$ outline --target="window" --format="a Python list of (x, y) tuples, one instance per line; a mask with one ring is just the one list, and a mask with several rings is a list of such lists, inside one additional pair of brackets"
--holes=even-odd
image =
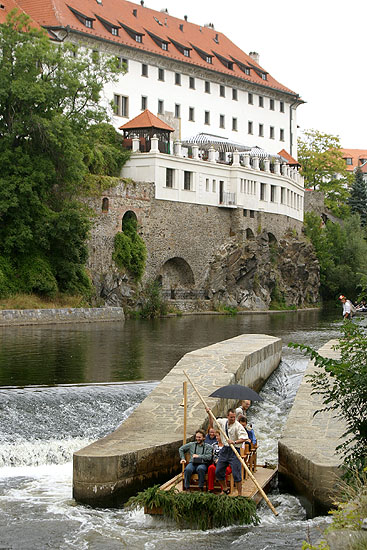
[(232, 131), (238, 131), (238, 129), (237, 118), (234, 118), (233, 116), (232, 121)]
[(280, 112), (284, 113), (284, 102), (282, 101), (281, 100), (279, 106)]
[(175, 84), (180, 86), (181, 84), (181, 74), (179, 73), (175, 73)]
[(225, 115), (223, 115), (221, 114), (219, 118), (219, 124), (220, 128), (225, 128)]
[(209, 125), (210, 123), (210, 113), (209, 111), (205, 111), (204, 118), (204, 124)]
[(205, 81), (205, 93), (210, 93), (210, 83), (209, 81)]
[(111, 27), (111, 34), (115, 36), (118, 36), (118, 28), (116, 27)]
[(142, 66), (141, 75), (145, 77), (148, 77), (148, 65), (146, 64), (142, 64)]
[(248, 93), (248, 104), (253, 105), (253, 95), (252, 93)]
[(236, 88), (232, 88), (232, 100), (236, 100), (237, 102), (238, 98), (238, 90)]
[(208, 55), (205, 57), (205, 59), (208, 64), (212, 64), (212, 56)]
[(247, 217), (247, 209), (243, 209), (243, 216), (246, 217)]
[(349, 157), (344, 160), (346, 160), (346, 164), (348, 165), (352, 165), (352, 158)]
[(248, 121), (248, 134), (253, 134), (253, 123), (252, 121)]
[(191, 190), (192, 188), (192, 172), (188, 171), (184, 171), (184, 190)]
[(164, 69), (158, 68), (158, 80), (160, 81), (164, 81), (165, 79)]
[(263, 137), (264, 135), (264, 126), (263, 124), (259, 124), (259, 134), (258, 132), (259, 137)]
[(281, 187), (281, 198), (280, 200), (281, 204), (285, 204), (285, 191), (286, 191), (284, 187)]
[(209, 178), (206, 178), (206, 192), (209, 192)]
[(162, 100), (158, 100), (158, 114), (163, 114), (164, 110), (164, 101)]
[(117, 116), (128, 117), (128, 97), (115, 94), (114, 95), (114, 111)]
[(284, 141), (284, 129), (280, 129), (280, 141)]
[(270, 139), (274, 139), (275, 131), (274, 132), (274, 127), (270, 126), (269, 133), (269, 135)]
[(141, 110), (146, 110), (147, 108), (148, 100), (147, 96), (141, 96)]
[(213, 193), (216, 192), (216, 181), (214, 178), (212, 181), (212, 191)]
[(127, 73), (128, 71), (128, 60), (125, 58), (117, 57), (117, 64), (118, 68), (120, 68), (124, 67)]
[(175, 118), (180, 118), (180, 104), (175, 104)]
[(255, 216), (255, 214), (253, 210), (250, 210), (250, 218), (254, 218)]
[(193, 107), (189, 107), (189, 121), (194, 121), (195, 119), (195, 111)]
[(85, 19), (85, 22), (84, 23), (87, 28), (93, 28), (93, 21), (89, 19)]
[(274, 110), (275, 108), (275, 104), (274, 99), (270, 99), (269, 102), (269, 106), (270, 110)]
[(225, 86), (221, 85), (220, 86), (220, 97), (225, 97)]
[(190, 50), (186, 48), (184, 48), (183, 51), (184, 56), (189, 57), (190, 57)]
[(166, 187), (171, 188), (173, 188), (174, 184), (174, 169), (170, 168), (166, 168)]
[(265, 73), (261, 73), (261, 77), (263, 80), (267, 80), (267, 74)]
[(195, 78), (193, 77), (189, 77), (189, 88), (191, 89), (195, 89)]
[(138, 34), (136, 34), (135, 37), (135, 41), (139, 43), (142, 43), (142, 35)]
[(266, 186), (266, 184), (265, 183), (261, 183), (260, 186), (260, 200), (265, 200)]
[(109, 209), (109, 200), (106, 196), (102, 201), (102, 213), (107, 213)]
[(259, 96), (258, 100), (259, 102), (259, 107), (263, 108), (264, 106), (264, 100), (263, 96)]
[(161, 45), (162, 50), (163, 50), (167, 51), (168, 49), (168, 43), (164, 42), (162, 42)]
[(275, 202), (276, 191), (276, 187), (275, 185), (271, 185), (270, 194), (270, 200), (271, 202)]

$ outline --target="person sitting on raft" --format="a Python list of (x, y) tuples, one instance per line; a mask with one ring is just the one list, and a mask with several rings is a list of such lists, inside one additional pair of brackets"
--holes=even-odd
[[(214, 431), (215, 428), (211, 428), (214, 432), (216, 437), (216, 442), (213, 446), (213, 463), (208, 466), (208, 488), (209, 492), (214, 492), (214, 486), (216, 466), (219, 457), (219, 453), (223, 446), (223, 443), (221, 439), (221, 435), (219, 430)], [(232, 473), (231, 466), (227, 466), (225, 474), (226, 478), (226, 483), (228, 476)]]
[(251, 426), (252, 425), (248, 425), (247, 419), (245, 416), (241, 416), (237, 419), (245, 429), (248, 435), (248, 439), (242, 444), (242, 448), (246, 448), (246, 444), (249, 444), (251, 448), (251, 442), (254, 446), (257, 442), (257, 440), (254, 431)]
[[(239, 448), (248, 437), (246, 430), (236, 419), (236, 415), (234, 409), (229, 409), (227, 412), (227, 418), (218, 418), (217, 421), (223, 431), (227, 435), (228, 441), (223, 441), (224, 445), (220, 451), (216, 468), (216, 478), (220, 484), (223, 492), (229, 495), (230, 490), (225, 487), (225, 471), (227, 466), (231, 465), (233, 477), (238, 491), (238, 495), (241, 495), (242, 491), (242, 476), (241, 463), (230, 446), (231, 444)], [(210, 410), (208, 407), (207, 411), (209, 416), (209, 425), (211, 428), (213, 424), (213, 420), (210, 414)]]
[(236, 415), (236, 419), (238, 420), (239, 416), (247, 416), (247, 412), (249, 408), (251, 405), (251, 400), (242, 400), (239, 406), (240, 407), (237, 407), (235, 411)]
[(205, 443), (206, 443), (213, 446), (217, 444), (216, 431), (213, 427), (209, 427), (205, 438)]
[(203, 491), (206, 473), (208, 464), (212, 461), (212, 457), (213, 453), (212, 446), (204, 442), (205, 436), (205, 432), (200, 429), (195, 432), (195, 441), (182, 445), (179, 449), (180, 460), (181, 464), (186, 464), (185, 453), (189, 452), (190, 456), (190, 460), (184, 471), (184, 490), (189, 490), (191, 477), (194, 473), (198, 473), (198, 485), (200, 490)]

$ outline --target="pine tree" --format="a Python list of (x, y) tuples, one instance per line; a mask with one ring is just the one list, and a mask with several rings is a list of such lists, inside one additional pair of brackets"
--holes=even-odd
[(367, 222), (367, 187), (366, 183), (363, 178), (363, 174), (360, 168), (358, 167), (355, 172), (354, 176), (354, 180), (351, 187), (350, 196), (348, 202), (351, 208), (352, 213), (356, 213), (360, 215), (361, 223), (364, 227)]

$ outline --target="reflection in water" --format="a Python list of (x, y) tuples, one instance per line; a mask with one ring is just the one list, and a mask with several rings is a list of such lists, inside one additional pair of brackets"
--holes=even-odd
[(129, 320), (124, 323), (120, 322), (0, 328), (0, 385), (22, 386), (31, 384), (46, 385), (87, 382), (105, 382), (161, 379), (185, 353), (243, 333), (261, 333), (283, 337), (285, 344), (290, 340), (303, 342), (303, 331), (309, 333), (313, 326), (318, 339), (315, 345), (319, 345), (322, 326), (329, 327), (328, 319), (319, 310), (287, 313), (238, 315), (233, 317), (204, 315), (148, 320)]

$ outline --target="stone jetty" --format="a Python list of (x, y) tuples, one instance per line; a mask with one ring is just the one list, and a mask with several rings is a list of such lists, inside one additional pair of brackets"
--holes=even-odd
[(124, 321), (125, 317), (123, 307), (103, 307), (101, 308), (62, 308), (52, 309), (0, 310), (0, 326), (35, 325), (43, 324), (93, 322), (114, 321)]
[[(219, 387), (234, 383), (244, 384), (258, 391), (280, 362), (282, 345), (281, 339), (266, 335), (246, 334), (186, 354), (119, 428), (111, 434), (84, 448), (74, 454), (73, 475), (73, 494), (76, 501), (95, 506), (120, 506), (129, 496), (147, 485), (161, 482), (179, 470), (178, 449), (182, 443), (183, 433), (183, 383), (186, 379), (183, 370), (187, 372), (213, 411), (217, 416), (225, 414), (227, 408), (237, 403), (226, 400), (207, 397)], [(197, 428), (207, 426), (207, 415), (201, 402), (188, 382), (188, 400), (187, 433), (189, 440)]]
[[(327, 512), (332, 506), (333, 498), (340, 473), (338, 469), (342, 461), (340, 455), (336, 454), (336, 447), (342, 442), (341, 438), (346, 430), (344, 422), (340, 419), (334, 417), (334, 412), (320, 413), (314, 416), (314, 412), (322, 407), (321, 396), (311, 395), (312, 388), (306, 376), (317, 372), (313, 361), (310, 361), (298, 391), (292, 408), (278, 444), (279, 454), (279, 477), (287, 483), (296, 493), (300, 495), (310, 517)], [(337, 344), (337, 340), (331, 340), (320, 349), (319, 353), (325, 357), (338, 358), (338, 352), (332, 348)]]

